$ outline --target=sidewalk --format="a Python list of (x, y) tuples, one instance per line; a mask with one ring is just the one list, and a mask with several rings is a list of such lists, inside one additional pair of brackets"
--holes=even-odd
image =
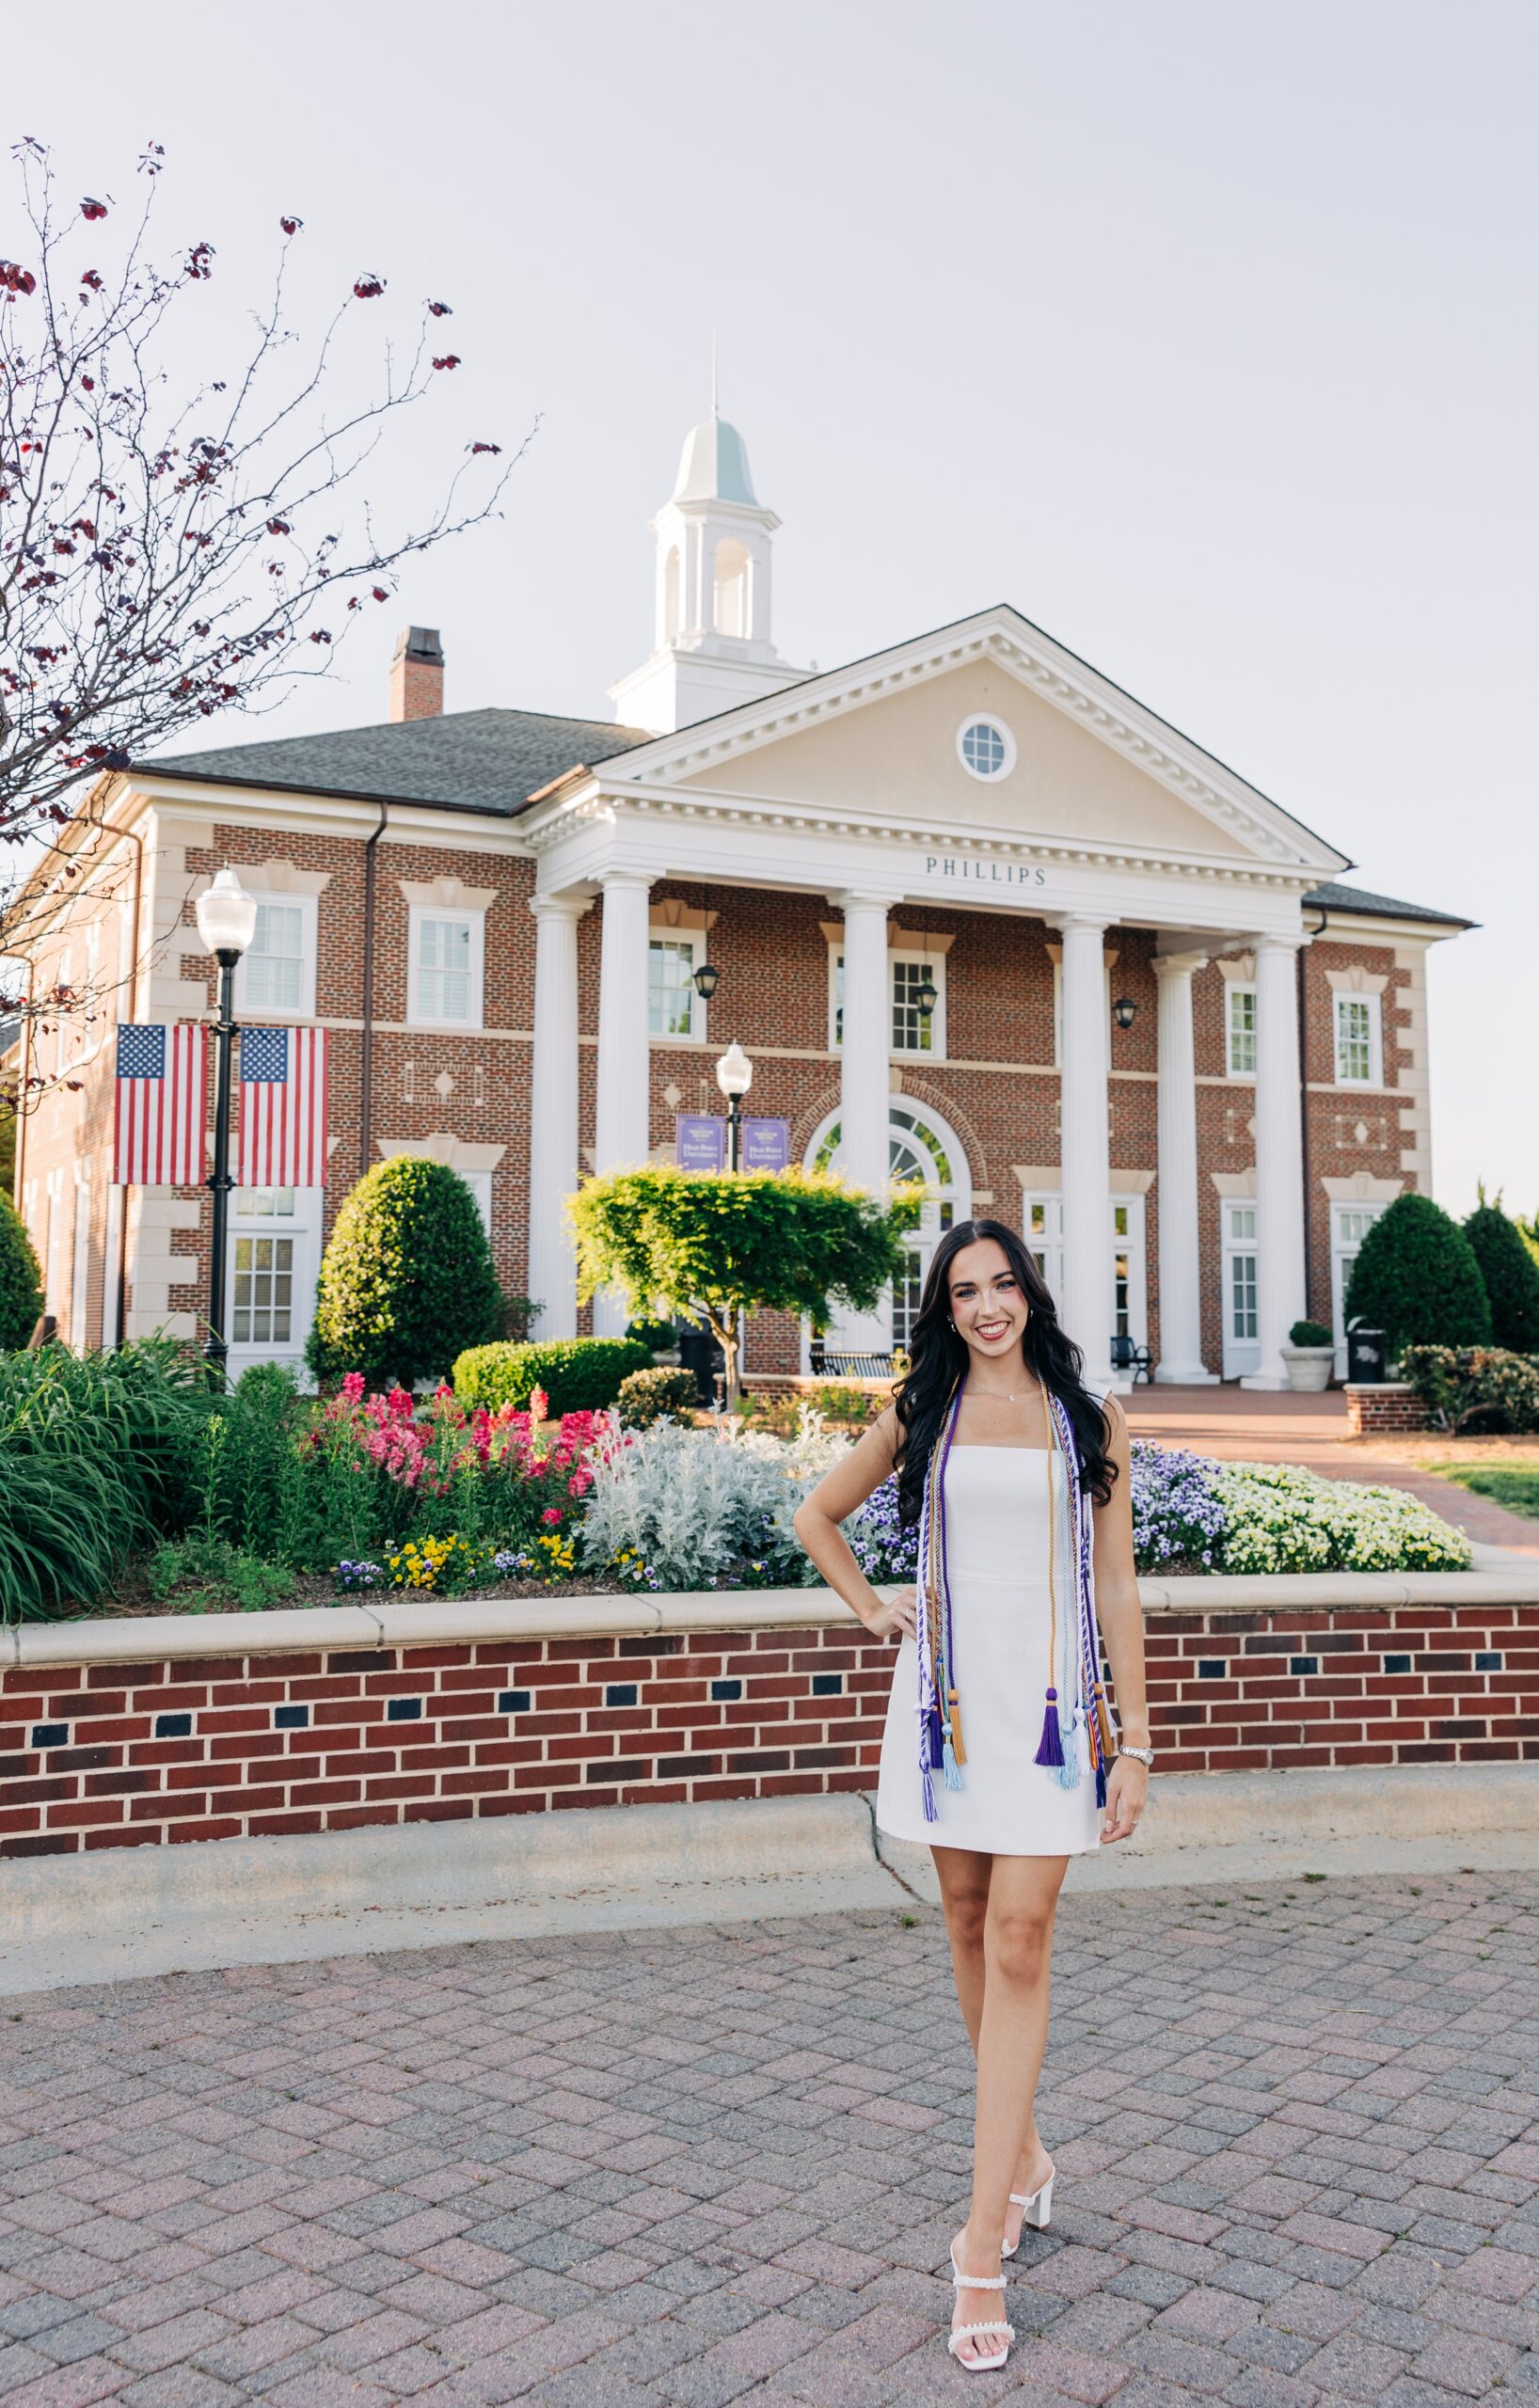
[(547, 2408), (850, 2408), (994, 2399), (1167, 2408), (1200, 2398), (1236, 2408), (1312, 2408), (1381, 2398), (1392, 2408), (1455, 2408), (1504, 2385), (1531, 2400), (1539, 2368), (1539, 2023), (1531, 1977), (1539, 1876), (1506, 1874), (1069, 1897), (1062, 1909), (1043, 2127), (1061, 2171), (1054, 2230), (1024, 2238), (1008, 2301), (1021, 2337), (1008, 2374), (984, 2384), (951, 2366), (937, 2337), (950, 2296), (936, 2273), (964, 2201), (970, 2067), (934, 1910), (514, 1943), (157, 1981), (10, 2002), (0, 2109), (0, 2392), (23, 2408), (382, 2408), (408, 2399), (445, 2408), (524, 2399)]
[(1479, 1544), (1539, 1558), (1539, 1524), (1426, 1471), (1414, 1459), (1394, 1454), (1391, 1440), (1356, 1441), (1347, 1434), (1347, 1402), (1340, 1389), (1314, 1395), (1246, 1391), (1232, 1384), (1190, 1388), (1140, 1386), (1122, 1398), (1133, 1434), (1169, 1448), (1180, 1448), (1223, 1460), (1280, 1461), (1296, 1464), (1328, 1477), (1404, 1488)]

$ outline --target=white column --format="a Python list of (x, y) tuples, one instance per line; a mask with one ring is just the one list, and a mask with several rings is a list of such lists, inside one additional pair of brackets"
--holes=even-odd
[[(889, 1184), (889, 1120), (891, 1020), (886, 897), (849, 890), (831, 897), (844, 914), (840, 1168), (849, 1181), (885, 1200)], [(884, 1299), (874, 1311), (861, 1315), (841, 1307), (833, 1336), (838, 1347), (883, 1353), (892, 1345), (890, 1310)]]
[(1153, 964), (1158, 987), (1157, 1069), (1158, 1249), (1161, 1348), (1154, 1379), (1163, 1384), (1205, 1384), (1217, 1377), (1203, 1367), (1201, 1353), (1197, 1117), (1192, 979), (1207, 959), (1200, 952), (1155, 956)]
[(1256, 1182), (1258, 1212), (1258, 1370), (1241, 1381), (1243, 1387), (1272, 1390), (1288, 1386), (1280, 1352), (1293, 1323), (1306, 1314), (1300, 1084), (1295, 966), (1300, 939), (1264, 937), (1257, 942)]
[(528, 1292), (541, 1307), (534, 1332), (543, 1339), (575, 1337), (577, 1318), (574, 1253), (563, 1221), (563, 1201), (578, 1186), (579, 1084), (577, 923), (591, 904), (579, 895), (536, 894), (529, 902), (537, 923), (531, 1101)]
[(1063, 1291), (1058, 1302), (1063, 1327), (1083, 1351), (1087, 1383), (1104, 1387), (1111, 1384), (1109, 1346), (1112, 1311), (1109, 1197), (1108, 1016), (1103, 948), (1104, 922), (1076, 915), (1062, 921), (1061, 1180), (1063, 1215)]
[[(603, 895), (595, 1150), (595, 1172), (643, 1165), (649, 1158), (649, 1100), (648, 967), (650, 876), (635, 870), (611, 870), (602, 878)], [(593, 1300), (595, 1335), (623, 1336), (628, 1315), (624, 1299), (617, 1291), (603, 1291)]]

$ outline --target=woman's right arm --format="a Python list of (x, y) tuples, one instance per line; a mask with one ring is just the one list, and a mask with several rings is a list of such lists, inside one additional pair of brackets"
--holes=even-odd
[(889, 1601), (881, 1598), (862, 1571), (840, 1527), (892, 1474), (898, 1432), (896, 1413), (889, 1408), (824, 1478), (799, 1508), (793, 1521), (798, 1539), (826, 1582), (875, 1635), (889, 1638), (915, 1635), (915, 1590), (907, 1587)]

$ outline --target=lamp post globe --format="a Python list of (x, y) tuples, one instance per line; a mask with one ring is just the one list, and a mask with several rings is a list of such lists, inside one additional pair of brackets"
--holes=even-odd
[(217, 1386), (224, 1386), (228, 1350), (226, 1324), (226, 1260), (230, 1191), (235, 1183), (229, 1169), (232, 1049), (236, 1031), (233, 1016), (233, 975), (240, 958), (248, 948), (256, 932), (258, 900), (243, 889), (233, 869), (221, 869), (196, 903), (196, 914), (199, 936), (219, 965), (218, 1015), (215, 1023), (215, 1085), (213, 1171), (207, 1181), (213, 1199), (206, 1359)]
[(740, 1165), (742, 1100), (752, 1085), (754, 1066), (735, 1039), (716, 1064), (717, 1084), (728, 1104), (727, 1114), (730, 1151), (730, 1168), (736, 1173)]

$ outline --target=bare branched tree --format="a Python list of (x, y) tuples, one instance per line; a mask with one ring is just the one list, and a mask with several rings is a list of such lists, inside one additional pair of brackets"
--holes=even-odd
[[(194, 340), (200, 356), (216, 356), (229, 329), (188, 327), (215, 277), (214, 246), (197, 240), (167, 266), (149, 256), (164, 151), (152, 143), (137, 163), (143, 196), (128, 213), (94, 197), (65, 199), (50, 151), (31, 137), (14, 147), (30, 256), (0, 262), (0, 838), (16, 849), (11, 879), (0, 874), (0, 955), (28, 949), (50, 872), (38, 848), (55, 852), (66, 880), (82, 875), (112, 773), (218, 713), (271, 708), (303, 677), (325, 674), (348, 631), (369, 607), (391, 600), (401, 562), (491, 517), (528, 436), (511, 455), (483, 433), (460, 436), (421, 523), (380, 528), (360, 477), (389, 424), (461, 364), (448, 339), (449, 303), (427, 297), (402, 355), (386, 337), (364, 395), (339, 400), (348, 322), (385, 300), (386, 278), (360, 271), (316, 341), (303, 342), (287, 321), (285, 281), (302, 220), (284, 214), (271, 289), (246, 318), (228, 369), (187, 389), (174, 364)], [(0, 1022), (102, 1011), (104, 990), (25, 990), (0, 967)], [(21, 1047), (0, 1085), (38, 1091), (53, 1082), (19, 1076)]]

